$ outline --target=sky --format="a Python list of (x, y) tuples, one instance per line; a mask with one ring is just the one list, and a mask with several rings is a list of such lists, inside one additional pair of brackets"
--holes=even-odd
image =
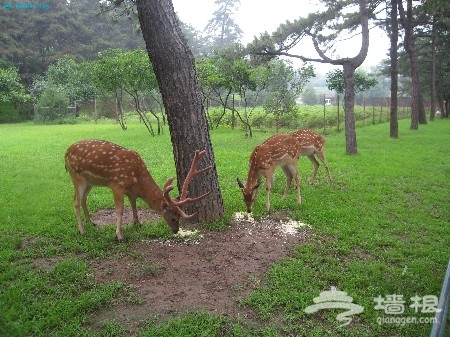
[[(257, 0), (240, 0), (240, 5), (235, 13), (234, 19), (243, 32), (242, 43), (245, 45), (253, 40), (254, 36), (258, 36), (265, 31), (272, 33), (279, 25), (287, 20), (292, 20), (307, 16), (309, 12), (314, 12), (320, 9), (317, 0), (276, 0), (272, 2)], [(212, 17), (216, 7), (213, 0), (196, 0), (192, 1), (184, 0), (172, 0), (176, 12), (181, 20), (185, 23), (191, 24), (196, 30), (203, 31), (208, 22)], [(379, 64), (382, 59), (386, 59), (389, 48), (389, 40), (385, 33), (379, 28), (370, 29), (369, 46), (368, 56), (361, 67), (368, 69)], [(356, 37), (351, 40), (342, 42), (338, 50), (339, 54), (334, 55), (334, 57), (352, 57), (357, 55), (361, 46), (361, 42), (360, 37)], [(319, 58), (314, 49), (313, 44), (306, 40), (298, 45), (295, 50), (299, 54), (309, 57)], [(312, 63), (318, 72), (323, 74), (337, 67), (316, 62)], [(327, 56), (333, 57), (332, 53)]]

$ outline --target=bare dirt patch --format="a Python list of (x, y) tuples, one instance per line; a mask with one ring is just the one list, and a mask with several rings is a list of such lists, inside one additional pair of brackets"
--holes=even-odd
[[(93, 326), (101, 326), (105, 320), (114, 319), (126, 325), (129, 332), (135, 331), (148, 319), (155, 316), (163, 317), (194, 309), (201, 309), (214, 313), (232, 316), (247, 317), (249, 311), (239, 306), (239, 300), (246, 296), (263, 281), (264, 276), (271, 264), (292, 255), (295, 246), (305, 242), (309, 229), (307, 225), (293, 230), (293, 222), (288, 222), (286, 213), (275, 213), (268, 218), (258, 221), (241, 216), (234, 219), (229, 228), (223, 231), (213, 232), (204, 232), (194, 241), (181, 242), (177, 240), (170, 240), (163, 242), (156, 240), (143, 240), (129, 245), (129, 253), (121, 259), (96, 261), (92, 265), (96, 280), (102, 282), (119, 281), (132, 287), (138, 294), (141, 299), (140, 304), (130, 305), (118, 305), (111, 308), (106, 308), (93, 317)], [(114, 211), (103, 210), (94, 215), (93, 219), (99, 224), (116, 222)], [(157, 215), (149, 211), (140, 210), (140, 221), (157, 219)], [(131, 223), (131, 210), (127, 209), (127, 212)]]

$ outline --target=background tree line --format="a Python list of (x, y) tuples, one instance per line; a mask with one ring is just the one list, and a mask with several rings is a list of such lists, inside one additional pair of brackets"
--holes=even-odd
[(128, 51), (144, 47), (144, 42), (137, 23), (127, 19), (117, 17), (111, 13), (101, 13), (99, 3), (87, 0), (76, 0), (68, 1), (50, 0), (46, 2), (48, 8), (24, 10), (15, 9), (14, 6), (17, 1), (10, 1), (14, 8), (8, 9), (1, 8), (0, 22), (2, 29), (0, 36), (2, 48), (0, 48), (0, 67), (4, 68), (12, 66), (17, 68), (25, 85), (30, 86), (35, 76), (44, 74), (48, 67), (62, 57), (68, 55), (78, 62), (95, 59), (98, 53), (113, 48), (118, 48)]
[[(242, 105), (258, 102), (278, 117), (292, 110), (293, 105), (279, 87), (278, 96), (263, 100), (261, 87), (265, 84), (260, 76), (257, 89), (254, 73), (251, 80), (249, 74), (244, 75), (246, 67), (262, 66), (273, 71), (270, 75), (273, 81), (276, 62), (268, 63), (274, 56), (286, 54), (308, 61), (339, 64), (340, 60), (335, 60), (322, 53), (320, 45), (329, 45), (344, 31), (355, 31), (361, 22), (360, 17), (367, 16), (367, 23), (383, 27), (389, 36), (394, 37), (394, 24), (402, 41), (390, 49), (400, 52), (368, 75), (360, 70), (352, 75), (352, 87), (360, 74), (381, 78), (386, 85), (395, 82), (387, 77), (398, 72), (395, 97), (409, 95), (413, 97), (414, 108), (419, 111), (412, 115), (412, 128), (416, 127), (416, 121), (426, 122), (423, 105), (425, 99), (431, 101), (430, 119), (436, 110), (442, 111), (442, 117), (448, 109), (443, 105), (449, 101), (448, 60), (448, 7), (442, 0), (428, 0), (413, 5), (412, 0), (406, 1), (406, 8), (396, 1), (333, 2), (323, 1), (327, 6), (327, 12), (313, 13), (305, 18), (282, 24), (273, 35), (264, 34), (247, 47), (240, 44), (242, 32), (232, 18), (240, 3), (238, 0), (216, 0), (217, 8), (203, 31), (197, 31), (191, 26), (179, 23), (195, 57), (204, 97), (223, 104), (224, 112), (229, 111), (245, 125), (251, 134), (249, 119), (250, 112), (241, 114), (234, 108), (229, 106), (226, 97), (234, 94)], [(2, 94), (2, 100), (21, 104), (32, 96), (37, 103), (46, 75), (52, 84), (47, 97), (61, 97), (61, 105), (69, 106), (74, 99), (82, 100), (97, 95), (105, 96), (106, 87), (98, 81), (88, 84), (90, 72), (85, 70), (85, 83), (79, 78), (72, 84), (72, 89), (65, 88), (64, 92), (70, 102), (62, 104), (61, 90), (56, 90), (52, 72), (63, 65), (61, 59), (68, 56), (77, 66), (65, 60), (69, 69), (84, 68), (83, 63), (100, 59), (106, 62), (105, 54), (110, 55), (114, 49), (121, 49), (124, 53), (144, 48), (144, 43), (137, 20), (137, 10), (133, 1), (91, 3), (86, 0), (76, 0), (68, 2), (49, 1), (49, 8), (29, 11), (3, 10), (0, 19), (6, 30), (1, 36), (4, 48), (0, 49), (0, 65), (5, 71), (2, 76), (4, 83), (11, 83), (11, 73), (19, 74), (23, 95), (19, 95), (18, 86), (8, 94)], [(109, 76), (109, 93), (114, 95), (117, 107), (114, 112), (122, 122), (123, 109), (120, 99), (124, 93), (133, 97), (137, 111), (146, 121), (143, 109), (151, 113), (163, 106), (161, 98), (155, 90), (156, 78), (147, 80), (146, 94), (153, 93), (154, 97), (142, 106), (143, 93), (122, 83), (112, 83), (120, 76), (127, 76), (127, 71)], [(307, 84), (307, 79), (296, 76), (310, 68), (311, 63), (306, 63), (292, 78), (288, 85), (292, 92), (303, 96), (305, 102), (314, 102), (314, 91), (310, 87), (303, 93)], [(307, 60), (300, 55), (290, 55), (289, 49), (306, 37), (313, 38), (320, 58)], [(222, 79), (220, 90), (201, 70), (207, 62), (215, 63), (214, 68), (221, 71), (220, 77), (232, 76), (243, 81), (247, 75), (247, 83), (227, 83)], [(342, 87), (330, 80), (327, 87), (343, 94), (348, 93), (345, 87), (348, 80), (345, 70), (339, 74)], [(410, 56), (413, 49), (421, 67), (414, 65)], [(252, 89), (260, 90), (259, 101), (255, 100), (254, 93), (247, 95)], [(104, 71), (118, 69), (112, 64), (104, 64)], [(348, 13), (348, 5), (357, 9), (358, 3), (361, 9)], [(333, 33), (327, 36), (322, 34), (325, 28)], [(393, 23), (394, 8), (398, 20), (397, 24)], [(90, 87), (97, 86), (95, 93), (89, 93)], [(350, 106), (345, 106), (342, 100), (346, 114), (351, 110)], [(137, 64), (135, 68), (128, 68), (134, 71), (142, 66)], [(153, 133), (151, 124), (147, 123), (149, 131)], [(43, 99), (41, 106), (50, 105)], [(230, 68), (226, 67), (227, 62), (235, 65)], [(286, 43), (294, 37), (294, 43)], [(151, 69), (143, 72), (151, 75)], [(334, 71), (328, 77), (336, 77)], [(293, 68), (287, 63), (286, 69)], [(212, 92), (218, 96), (213, 99)], [(241, 73), (236, 77), (236, 70)], [(392, 67), (395, 62), (397, 70)]]

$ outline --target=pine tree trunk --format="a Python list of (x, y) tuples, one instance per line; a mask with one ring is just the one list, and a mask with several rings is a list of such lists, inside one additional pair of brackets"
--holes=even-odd
[(355, 68), (351, 61), (343, 64), (343, 71), (345, 86), (344, 100), (345, 112), (345, 124), (346, 146), (346, 153), (352, 155), (356, 155), (357, 153), (356, 128), (355, 127), (354, 104), (355, 96), (355, 79), (354, 75), (356, 67)]
[(398, 29), (397, 6), (397, 0), (392, 0), (391, 9), (391, 23), (390, 46), (391, 75), (391, 99), (390, 122), (390, 138), (398, 138), (398, 96), (398, 50), (397, 52), (398, 44)]
[(432, 53), (432, 58), (431, 81), (431, 91), (430, 95), (431, 99), (430, 110), (430, 121), (434, 121), (435, 119), (436, 105), (437, 100), (436, 89), (436, 16), (433, 16), (432, 35), (431, 45)]
[(192, 159), (196, 150), (206, 150), (207, 154), (199, 163), (200, 168), (212, 164), (213, 169), (194, 179), (191, 183), (188, 190), (188, 196), (195, 197), (212, 190), (211, 195), (197, 203), (188, 205), (183, 208), (187, 214), (197, 213), (193, 220), (209, 222), (221, 218), (224, 210), (223, 201), (217, 177), (216, 165), (204, 109), (199, 88), (198, 88), (193, 56), (179, 27), (171, 0), (136, 0), (139, 19), (148, 54), (152, 63), (159, 85), (167, 115), (168, 122), (173, 148), (179, 192), (190, 167)]
[(415, 42), (413, 19), (413, 15), (412, 0), (407, 0), (407, 6), (406, 15), (405, 13), (402, 2), (398, 2), (398, 7), (400, 14), (401, 22), (404, 29), (404, 47), (409, 57), (410, 61), (412, 84), (412, 94), (411, 117), (411, 122), (410, 129), (417, 130), (419, 123), (426, 124), (426, 118), (421, 93), (419, 77), (419, 62), (418, 53)]

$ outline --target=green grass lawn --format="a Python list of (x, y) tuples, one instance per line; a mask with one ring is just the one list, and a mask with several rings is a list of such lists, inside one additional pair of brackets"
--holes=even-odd
[[(418, 131), (409, 131), (409, 120), (400, 120), (399, 126), (400, 139), (390, 139), (388, 123), (357, 129), (358, 156), (345, 155), (345, 141), (343, 133), (326, 135), (326, 153), (334, 183), (328, 185), (324, 168), (319, 169), (320, 182), (313, 186), (306, 185), (313, 170), (309, 160), (301, 158), (299, 166), (302, 177), (302, 205), (297, 205), (294, 196), (282, 201), (283, 175), (278, 169), (271, 199), (272, 210), (291, 210), (291, 217), (311, 225), (313, 234), (308, 243), (296, 248), (294, 257), (279, 262), (272, 266), (260, 287), (241, 302), (242, 306), (253, 310), (259, 318), (258, 323), (200, 312), (195, 312), (165, 321), (151, 321), (138, 336), (428, 336), (431, 324), (397, 324), (380, 322), (387, 317), (427, 319), (433, 317), (432, 313), (415, 312), (410, 299), (415, 296), (438, 296), (450, 253), (450, 158), (449, 154), (450, 120), (436, 120), (420, 127)], [(144, 159), (158, 184), (175, 175), (172, 151), (168, 130), (163, 136), (150, 137), (142, 124), (129, 123), (126, 133), (113, 123), (40, 126), (25, 124), (0, 124), (0, 232), (0, 336), (124, 336), (124, 329), (116, 322), (107, 322), (100, 331), (88, 325), (88, 316), (100, 309), (119, 303), (140, 301), (132, 290), (120, 283), (98, 284), (94, 280), (88, 266), (90, 260), (127, 254), (126, 245), (115, 244), (114, 227), (108, 227), (102, 230), (88, 230), (85, 236), (79, 235), (72, 204), (73, 187), (64, 167), (64, 153), (68, 146), (79, 139), (105, 139), (138, 151)], [(241, 132), (220, 128), (211, 131), (211, 135), (226, 212), (222, 227), (234, 212), (245, 210), (241, 196), (235, 177), (246, 178), (250, 153), (255, 146), (270, 136), (270, 132), (255, 132), (253, 139), (246, 139)], [(312, 299), (333, 286), (352, 297), (354, 303), (364, 307), (364, 312), (355, 316), (349, 325), (341, 327), (335, 316), (343, 309), (322, 310), (314, 314), (305, 314), (304, 309), (314, 303)], [(397, 316), (375, 308), (377, 296), (386, 297), (394, 294), (404, 296), (404, 313)], [(160, 222), (137, 233), (131, 228), (124, 228), (124, 235), (132, 242), (147, 237), (170, 235), (167, 226)], [(109, 189), (96, 189), (90, 196), (88, 204), (91, 211), (114, 206)], [(253, 210), (256, 217), (264, 215), (264, 191)], [(44, 258), (55, 260), (55, 266), (47, 267), (38, 262)]]

